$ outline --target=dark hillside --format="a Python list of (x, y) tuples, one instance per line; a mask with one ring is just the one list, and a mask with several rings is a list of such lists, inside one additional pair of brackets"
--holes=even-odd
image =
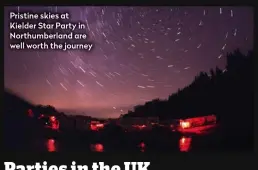
[(36, 106), (19, 97), (13, 93), (6, 89), (4, 91), (4, 138), (5, 146), (11, 148), (15, 150), (15, 147), (17, 147), (21, 144), (22, 145), (23, 144), (33, 136), (35, 136), (35, 134), (40, 133), (40, 128), (35, 120), (35, 119), (29, 117), (27, 114), (28, 109), (32, 109)]

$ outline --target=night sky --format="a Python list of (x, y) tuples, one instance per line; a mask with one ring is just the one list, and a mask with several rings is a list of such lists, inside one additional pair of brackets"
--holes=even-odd
[[(5, 8), (6, 19), (9, 17), (7, 10), (20, 11), (28, 10), (39, 11), (49, 11), (56, 12), (69, 11), (73, 21), (82, 21), (87, 24), (87, 31), (95, 47), (91, 52), (75, 51), (62, 52), (58, 51), (47, 51), (43, 52), (31, 51), (10, 51), (8, 41), (9, 34), (5, 34), (4, 74), (5, 86), (26, 99), (36, 104), (51, 105), (68, 113), (83, 113), (87, 115), (99, 117), (115, 117), (126, 112), (134, 106), (156, 98), (165, 99), (171, 94), (191, 83), (196, 75), (201, 71), (208, 71), (218, 65), (223, 70), (226, 64), (225, 55), (237, 48), (244, 52), (253, 49), (253, 9), (248, 7), (118, 7), (15, 7)], [(4, 32), (8, 32), (8, 21), (6, 20)]]

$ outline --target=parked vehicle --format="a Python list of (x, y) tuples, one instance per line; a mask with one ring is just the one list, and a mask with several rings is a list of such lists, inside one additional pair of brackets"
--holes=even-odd
[(209, 115), (207, 116), (197, 117), (184, 119), (180, 119), (177, 124), (171, 124), (171, 129), (172, 129), (179, 132), (184, 133), (188, 133), (201, 134), (209, 131), (215, 129), (217, 126), (217, 117), (214, 115)]

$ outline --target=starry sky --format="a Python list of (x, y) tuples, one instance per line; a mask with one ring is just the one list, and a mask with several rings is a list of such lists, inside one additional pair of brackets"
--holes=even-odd
[(94, 44), (94, 48), (91, 52), (83, 51), (10, 51), (8, 42), (9, 34), (5, 34), (4, 65), (4, 79), (5, 87), (13, 91), (34, 104), (51, 105), (70, 114), (83, 114), (98, 117), (116, 117), (137, 105), (156, 98), (165, 99), (171, 94), (191, 83), (196, 75), (201, 71), (208, 71), (218, 65), (223, 70), (226, 64), (225, 55), (238, 47), (243, 52), (253, 49), (253, 9), (249, 7), (157, 7), (113, 7), (109, 6), (63, 7), (21, 7), (5, 7), (5, 32), (8, 32), (8, 11), (23, 12), (30, 10), (35, 12), (44, 11), (60, 12), (69, 11), (72, 21), (84, 22), (87, 26), (86, 30), (90, 39)]

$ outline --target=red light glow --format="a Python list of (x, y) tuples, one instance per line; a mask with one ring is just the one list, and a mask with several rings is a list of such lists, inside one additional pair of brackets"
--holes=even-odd
[(52, 129), (54, 130), (58, 130), (59, 128), (59, 124), (56, 120), (56, 122), (53, 122), (52, 125)]
[(196, 127), (184, 129), (179, 129), (180, 132), (186, 133), (190, 133), (199, 134), (197, 135), (205, 134), (209, 133), (209, 131), (216, 128), (218, 126), (215, 124), (213, 125), (209, 125)]
[(145, 126), (147, 125), (133, 125), (133, 127), (138, 129), (141, 130), (147, 127)]
[(44, 117), (44, 115), (43, 114), (39, 114), (41, 115), (37, 118), (40, 119)]
[(104, 126), (104, 124), (96, 124), (96, 127), (103, 128)]
[(50, 119), (51, 124), (51, 128), (54, 130), (58, 130), (59, 128), (59, 122), (56, 118), (55, 116), (51, 116)]
[(208, 122), (216, 122), (217, 119), (215, 115), (209, 115), (211, 116), (207, 116), (206, 119)]
[(93, 131), (97, 131), (98, 129), (96, 126), (91, 124), (90, 127), (91, 130)]
[(191, 143), (192, 139), (189, 137), (182, 137), (181, 139), (180, 137), (179, 144), (179, 148), (181, 152), (188, 152), (189, 151), (191, 147)]
[(92, 144), (91, 146), (91, 150), (95, 152), (103, 152), (104, 150), (104, 146), (102, 144), (98, 143), (99, 144)]
[(53, 139), (48, 139), (47, 142), (47, 148), (48, 152), (55, 152), (57, 150), (56, 147), (55, 140)]
[(141, 152), (145, 152), (146, 146), (144, 142), (141, 142), (139, 145)]
[(145, 147), (145, 143), (143, 142), (141, 142), (140, 145), (141, 148), (144, 148)]
[(90, 124), (90, 129), (93, 131), (97, 131), (103, 128), (104, 128), (104, 124), (100, 123), (94, 123), (96, 122)]
[[(49, 116), (49, 122), (44, 123), (46, 124), (45, 127), (47, 128), (51, 128), (53, 130), (59, 130), (59, 122), (56, 118), (55, 116), (51, 116), (50, 118)], [(40, 115), (39, 119), (43, 117), (44, 117), (44, 115)]]
[(30, 117), (34, 117), (34, 115), (32, 109), (29, 109), (28, 112), (28, 116)]

